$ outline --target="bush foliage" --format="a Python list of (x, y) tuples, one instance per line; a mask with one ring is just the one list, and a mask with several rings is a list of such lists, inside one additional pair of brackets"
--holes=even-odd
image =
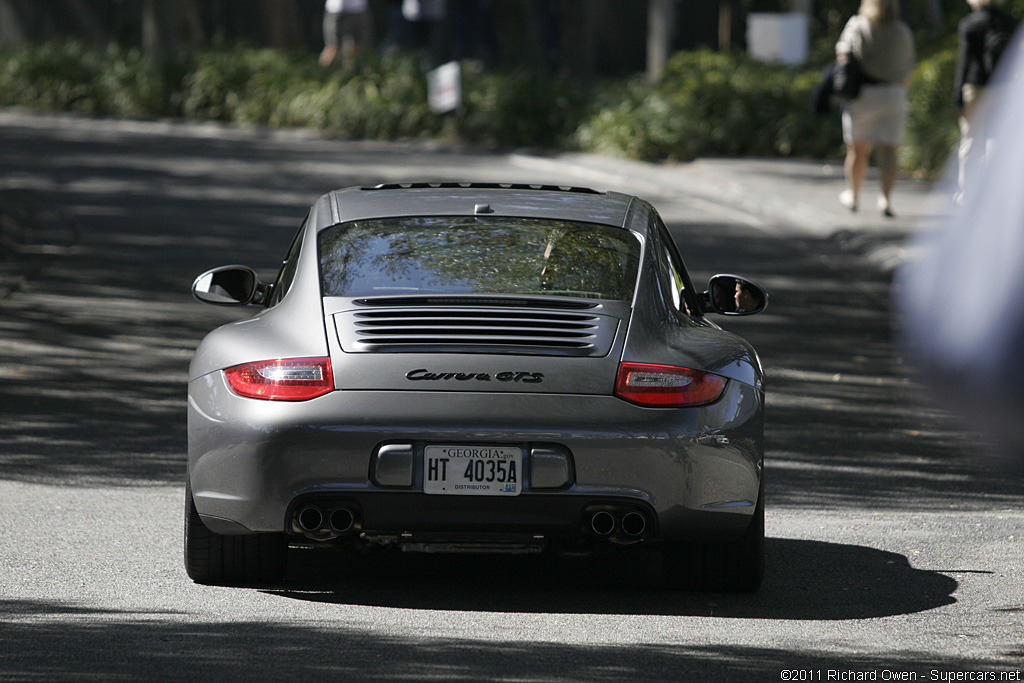
[(905, 143), (901, 149), (901, 162), (904, 167), (920, 174), (933, 175), (940, 171), (952, 151), (956, 149), (960, 135), (953, 95), (953, 87), (956, 58), (956, 49), (948, 49), (920, 61), (911, 80), (909, 88), (909, 109)]
[(817, 116), (810, 110), (810, 94), (820, 75), (816, 72), (762, 64), (744, 55), (704, 52), (679, 53), (670, 61), (660, 82), (652, 87), (638, 81), (609, 89), (601, 99), (605, 102), (577, 129), (576, 140), (582, 147), (607, 154), (617, 154), (640, 159), (691, 160), (700, 156), (783, 156), (820, 157), (838, 155), (842, 144), (838, 116)]
[[(838, 111), (819, 117), (809, 107), (810, 95), (821, 74), (818, 68), (794, 68), (760, 63), (743, 54), (700, 51), (675, 54), (656, 85), (639, 79), (592, 83), (530, 72), (487, 71), (467, 65), (463, 70), (463, 105), (455, 112), (438, 116), (428, 108), (425, 74), (416, 56), (397, 54), (371, 56), (350, 67), (321, 68), (311, 55), (247, 48), (223, 48), (156, 63), (133, 49), (88, 47), (66, 42), (0, 52), (0, 105), (113, 117), (198, 119), (257, 125), (308, 127), (346, 138), (383, 139), (445, 138), (492, 145), (568, 148), (646, 160), (689, 160), (702, 156), (779, 156), (834, 158), (843, 154)], [(958, 136), (950, 96), (955, 46), (948, 45), (919, 63), (910, 86), (911, 111), (902, 159), (906, 171), (928, 175), (940, 170)]]

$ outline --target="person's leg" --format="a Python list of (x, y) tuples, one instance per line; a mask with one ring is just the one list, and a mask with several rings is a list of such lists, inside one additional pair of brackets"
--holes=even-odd
[(324, 47), (320, 55), (319, 60), (320, 65), (325, 67), (332, 63), (337, 55), (338, 49), (338, 27), (339, 13), (325, 11), (323, 18), (322, 27), (324, 42)]
[(898, 148), (894, 145), (878, 145), (878, 163), (880, 172), (881, 190), (881, 195), (878, 202), (878, 206), (886, 216), (892, 217), (891, 202), (891, 193), (898, 176)]
[[(958, 190), (954, 197), (954, 203), (962, 204), (967, 178), (967, 170), (968, 162), (978, 151), (974, 149), (975, 137), (975, 131), (972, 122), (983, 87), (965, 84), (962, 91), (964, 105), (958, 120), (961, 135), (958, 147)], [(982, 154), (982, 159), (986, 158), (988, 150), (987, 145)]]
[(847, 146), (847, 152), (844, 167), (847, 185), (847, 189), (840, 196), (840, 202), (851, 210), (856, 210), (859, 200), (860, 191), (867, 173), (872, 144), (868, 143), (853, 142)]

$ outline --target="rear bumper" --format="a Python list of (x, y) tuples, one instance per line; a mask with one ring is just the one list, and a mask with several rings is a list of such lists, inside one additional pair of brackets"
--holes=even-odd
[[(340, 391), (300, 404), (242, 399), (228, 390), (220, 373), (212, 373), (189, 384), (189, 475), (197, 509), (205, 524), (218, 533), (297, 532), (296, 513), (311, 502), (324, 507), (351, 506), (356, 519), (353, 533), (409, 539), (450, 537), (488, 539), (588, 537), (593, 511), (607, 505), (619, 515), (633, 509), (647, 516), (646, 539), (738, 536), (747, 528), (759, 494), (762, 463), (763, 395), (750, 386), (732, 380), (721, 400), (712, 405), (688, 409), (646, 409), (604, 396), (469, 393)], [(423, 447), (429, 443), (509, 445), (523, 448), (523, 481), (520, 495), (510, 497), (427, 495), (422, 490)], [(404, 457), (381, 466), (380, 446), (395, 445), (412, 450)], [(559, 459), (565, 459), (565, 481), (561, 481)]]

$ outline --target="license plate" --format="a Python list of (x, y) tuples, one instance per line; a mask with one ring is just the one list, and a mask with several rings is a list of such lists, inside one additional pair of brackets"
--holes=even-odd
[(424, 462), (424, 492), (429, 494), (517, 496), (521, 491), (522, 471), (522, 449), (502, 446), (459, 446), (433, 445), (425, 447)]

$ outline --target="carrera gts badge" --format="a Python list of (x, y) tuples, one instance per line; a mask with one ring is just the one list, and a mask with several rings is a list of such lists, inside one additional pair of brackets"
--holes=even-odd
[(445, 372), (439, 373), (430, 372), (426, 369), (417, 369), (407, 373), (406, 378), (413, 381), (427, 380), (432, 381), (443, 381), (452, 380), (464, 382), (473, 380), (480, 381), (491, 381), (525, 383), (539, 383), (543, 381), (544, 375), (538, 372), (505, 371), (493, 375), (486, 373)]

